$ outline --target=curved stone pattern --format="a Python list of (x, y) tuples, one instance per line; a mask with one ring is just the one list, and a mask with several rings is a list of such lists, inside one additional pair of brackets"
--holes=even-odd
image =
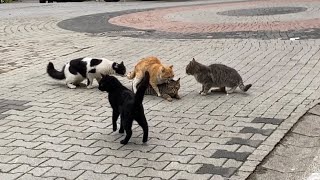
[(258, 8), (248, 9), (230, 10), (231, 11), (218, 12), (217, 14), (221, 15), (234, 16), (260, 16), (273, 15), (284, 14), (297, 13), (302, 12), (307, 10), (307, 8), (303, 7), (270, 7), (268, 8)]

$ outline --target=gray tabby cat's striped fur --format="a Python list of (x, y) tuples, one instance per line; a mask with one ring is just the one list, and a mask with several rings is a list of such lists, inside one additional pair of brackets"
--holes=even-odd
[[(161, 97), (169, 101), (172, 101), (172, 98), (180, 99), (180, 95), (179, 97), (178, 92), (180, 88), (180, 77), (179, 79), (175, 81), (176, 80), (170, 80), (169, 82), (161, 84), (158, 85), (159, 90), (161, 94)], [(153, 95), (157, 96), (157, 94), (150, 84), (149, 85), (146, 91), (145, 90), (145, 95)], [(138, 87), (140, 85), (139, 83)]]
[[(200, 63), (195, 61), (195, 59), (191, 60), (193, 61), (190, 61), (186, 68), (186, 73), (189, 75), (193, 75), (198, 82), (202, 84), (202, 89), (200, 92), (201, 95), (206, 95), (208, 92), (212, 87), (217, 87), (221, 89), (219, 90), (224, 90), (229, 94), (230, 93), (234, 92), (235, 89), (239, 86), (240, 89), (245, 92), (252, 86), (251, 84), (245, 85), (244, 86), (243, 81), (241, 77), (238, 72), (234, 69), (225, 65), (221, 64), (212, 64), (208, 66), (206, 66)], [(232, 88), (229, 90), (225, 90), (225, 88), (227, 87)]]

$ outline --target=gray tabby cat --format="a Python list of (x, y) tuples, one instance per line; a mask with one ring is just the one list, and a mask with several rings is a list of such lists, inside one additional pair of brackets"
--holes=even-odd
[[(212, 87), (216, 87), (220, 88), (221, 91), (226, 91), (227, 94), (233, 93), (235, 89), (239, 86), (240, 89), (245, 92), (252, 86), (251, 84), (245, 85), (244, 86), (243, 81), (241, 77), (238, 72), (234, 69), (225, 65), (221, 64), (212, 64), (208, 66), (206, 66), (198, 62), (193, 58), (193, 60), (189, 62), (189, 63), (186, 68), (186, 73), (189, 75), (193, 75), (198, 82), (202, 84), (202, 89), (199, 93), (202, 95), (206, 95), (208, 92)], [(227, 87), (231, 89), (225, 90), (226, 86)]]
[[(170, 103), (173, 99), (172, 98), (180, 99), (180, 95), (179, 97), (178, 92), (180, 88), (180, 78), (177, 80), (171, 80), (166, 83), (160, 84), (158, 86), (159, 90), (161, 94), (161, 97), (169, 101)], [(145, 90), (145, 95), (153, 95), (157, 96), (157, 94), (150, 84), (149, 85), (146, 91)], [(140, 83), (138, 86), (139, 87)]]

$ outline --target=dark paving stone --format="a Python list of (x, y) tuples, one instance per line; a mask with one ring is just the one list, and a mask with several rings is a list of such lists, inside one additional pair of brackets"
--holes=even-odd
[(209, 164), (203, 164), (203, 166), (196, 171), (196, 174), (211, 174), (220, 175), (224, 177), (230, 177), (235, 173), (236, 169), (237, 168), (224, 168), (216, 166)]
[(15, 105), (23, 105), (29, 102), (30, 101), (24, 101), (20, 100), (22, 101), (18, 100), (4, 100), (0, 103), (2, 104)]
[(220, 12), (216, 13), (220, 15), (235, 16), (256, 16), (275, 15), (282, 14), (297, 13), (302, 12), (307, 10), (307, 8), (303, 7), (268, 7), (264, 8), (242, 9), (232, 10)]
[(215, 158), (222, 158), (235, 159), (235, 160), (244, 162), (250, 154), (249, 152), (234, 152), (223, 150), (218, 150), (210, 157)]
[(0, 114), (0, 119), (4, 119), (6, 117), (10, 115), (6, 114)]
[(232, 138), (231, 140), (226, 143), (227, 145), (238, 144), (245, 145), (253, 147), (257, 147), (263, 142), (260, 140), (251, 140), (239, 138)]
[(274, 131), (271, 129), (260, 129), (249, 127), (244, 127), (241, 131), (240, 129), (240, 133), (255, 133), (255, 134), (257, 133), (268, 136)]
[(29, 102), (29, 101), (12, 100), (0, 99), (0, 114), (7, 111), (12, 109), (17, 110), (21, 110), (21, 111), (31, 107), (32, 106), (22, 106), (25, 104)]
[(280, 125), (283, 121), (283, 119), (269, 118), (265, 118), (257, 117), (251, 122), (256, 123), (264, 123), (269, 124)]
[(146, 30), (136, 29), (128, 27), (120, 26), (108, 23), (108, 19), (121, 15), (145, 11), (152, 10), (154, 9), (145, 9), (141, 10), (131, 10), (115, 12), (106, 13), (102, 13), (77, 17), (76, 18), (68, 19), (62, 21), (57, 24), (60, 28), (68, 30), (77, 32), (90, 33), (89, 36), (110, 37), (119, 37), (117, 36), (126, 37), (138, 38), (153, 39), (230, 39), (260, 39), (264, 40), (275, 39), (280, 39), (287, 40), (291, 38), (299, 37), (300, 40), (307, 39), (320, 39), (320, 28), (315, 28), (299, 30), (293, 30), (281, 32), (279, 31), (246, 31), (226, 32), (204, 33), (177, 33), (167, 32), (152, 30)]

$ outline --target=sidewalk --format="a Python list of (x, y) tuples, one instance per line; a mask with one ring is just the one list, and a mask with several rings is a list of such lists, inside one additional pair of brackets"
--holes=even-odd
[[(316, 126), (311, 124), (314, 114), (300, 120), (303, 124), (295, 125), (301, 117), (319, 102), (320, 94), (320, 20), (320, 2), (316, 0), (294, 1), (232, 1), (222, 0), (220, 1), (193, 1), (177, 2), (147, 1), (110, 3), (93, 1), (78, 3), (17, 3), (1, 5), (0, 38), (0, 118), (0, 179), (180, 179), (243, 180), (249, 177), (258, 166), (258, 172), (265, 168), (271, 169), (272, 158), (264, 163), (263, 159), (269, 155), (282, 156), (284, 151), (282, 144), (289, 143), (291, 136), (285, 137), (293, 126), (294, 140), (298, 141), (297, 134), (308, 133), (304, 141), (318, 138)], [(149, 126), (149, 139), (147, 144), (141, 144), (142, 129), (135, 124), (130, 144), (123, 146), (119, 142), (124, 136), (112, 131), (111, 118), (111, 108), (108, 102), (106, 93), (100, 92), (97, 88), (89, 89), (84, 88), (68, 89), (64, 82), (51, 79), (46, 73), (46, 65), (51, 61), (59, 69), (69, 60), (85, 56), (102, 57), (119, 62), (123, 61), (130, 72), (139, 59), (151, 55), (158, 56), (164, 64), (173, 65), (176, 79), (181, 77), (180, 100), (169, 102), (154, 96), (145, 96), (144, 107)], [(185, 67), (194, 58), (203, 64), (222, 63), (237, 69), (246, 84), (254, 84), (246, 94), (238, 90), (233, 94), (213, 93), (205, 97), (198, 95), (201, 86), (194, 78), (185, 74)], [(307, 177), (317, 172), (318, 166), (304, 166), (305, 174), (297, 173), (297, 177)], [(301, 156), (317, 164), (318, 159), (305, 154), (311, 151), (316, 154), (315, 150), (308, 149)], [(127, 78), (117, 77), (125, 86), (130, 87), (131, 83)], [(281, 146), (272, 152), (279, 141)], [(292, 168), (282, 170), (290, 173)], [(268, 176), (260, 173), (258, 178)], [(304, 131), (297, 130), (300, 126)]]

